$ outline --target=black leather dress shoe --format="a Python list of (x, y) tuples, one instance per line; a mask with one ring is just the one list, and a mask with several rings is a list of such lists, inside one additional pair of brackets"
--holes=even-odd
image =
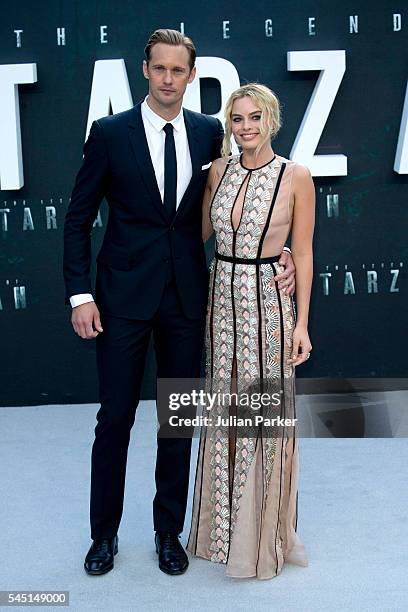
[(114, 537), (106, 539), (95, 539), (92, 544), (85, 558), (84, 567), (87, 573), (91, 575), (101, 575), (110, 571), (114, 566), (114, 555), (116, 555), (118, 551), (118, 537), (116, 534)]
[(159, 556), (159, 568), (164, 572), (170, 575), (179, 575), (185, 572), (189, 564), (187, 555), (180, 542), (176, 533), (156, 532), (155, 537), (156, 551)]

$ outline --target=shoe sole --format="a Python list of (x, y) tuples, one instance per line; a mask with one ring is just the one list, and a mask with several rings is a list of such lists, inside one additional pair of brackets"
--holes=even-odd
[[(111, 565), (106, 568), (102, 570), (88, 570), (84, 563), (84, 568), (87, 574), (90, 575), (103, 575), (107, 573), (113, 569), (114, 565), (113, 562)], [(118, 552), (118, 546), (115, 546), (114, 553), (114, 557)]]

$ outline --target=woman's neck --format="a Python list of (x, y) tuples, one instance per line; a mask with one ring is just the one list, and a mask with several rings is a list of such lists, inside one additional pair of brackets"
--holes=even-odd
[(250, 169), (255, 168), (262, 166), (266, 164), (273, 159), (275, 154), (270, 144), (261, 149), (257, 155), (255, 154), (255, 150), (242, 150), (242, 163), (245, 167)]

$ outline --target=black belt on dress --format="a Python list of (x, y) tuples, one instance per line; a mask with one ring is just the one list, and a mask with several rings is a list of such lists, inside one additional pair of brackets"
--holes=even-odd
[(215, 252), (215, 258), (218, 260), (224, 261), (236, 264), (250, 264), (257, 265), (271, 263), (279, 261), (280, 255), (276, 256), (260, 258), (248, 258), (232, 257), (228, 256)]

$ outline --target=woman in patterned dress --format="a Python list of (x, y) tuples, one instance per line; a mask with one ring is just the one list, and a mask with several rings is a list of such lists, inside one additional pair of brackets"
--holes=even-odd
[[(209, 423), (201, 432), (194, 492), (192, 520), (187, 549), (198, 557), (225, 564), (227, 576), (268, 579), (280, 574), (284, 561), (307, 566), (305, 550), (297, 534), (298, 446), (296, 431), (294, 372), (308, 358), (312, 349), (307, 329), (313, 265), (312, 255), (315, 197), (313, 181), (308, 168), (274, 153), (270, 142), (280, 129), (280, 104), (274, 93), (262, 84), (250, 83), (239, 88), (230, 97), (225, 109), (226, 127), (222, 157), (212, 163), (203, 204), (203, 241), (207, 240), (214, 230), (216, 238), (216, 255), (210, 267), (210, 286), (206, 328), (207, 392), (219, 395), (215, 405), (203, 407)], [(292, 255), (296, 268), (297, 316), (292, 299), (278, 284), (275, 277), (284, 269), (277, 262), (290, 232)], [(260, 398), (254, 391), (273, 391), (266, 397), (279, 399), (255, 406), (261, 422), (251, 427), (256, 412), (253, 406), (242, 413), (241, 398)], [(229, 156), (232, 134), (242, 154)], [(226, 406), (222, 394), (229, 393), (232, 401)], [(250, 418), (240, 420), (242, 414)]]

